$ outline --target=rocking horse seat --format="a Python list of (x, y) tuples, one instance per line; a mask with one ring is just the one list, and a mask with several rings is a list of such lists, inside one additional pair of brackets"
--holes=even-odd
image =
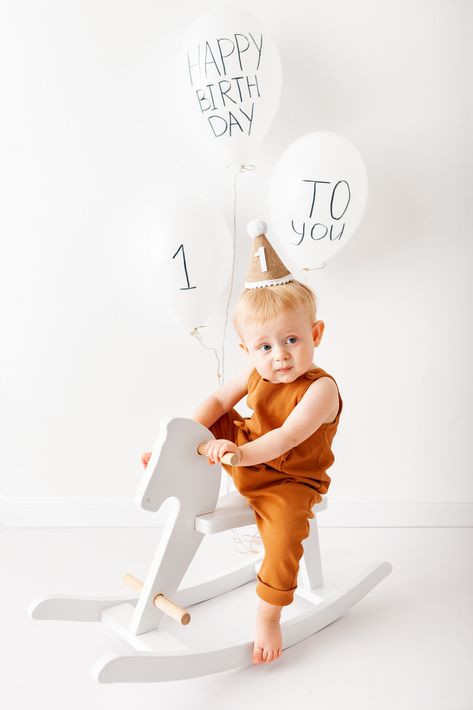
[[(255, 524), (254, 512), (247, 499), (235, 490), (219, 497), (215, 510), (212, 512), (196, 516), (195, 521), (195, 531), (204, 534), (209, 534), (221, 532), (230, 529)], [(325, 498), (313, 507), (313, 512), (320, 512), (327, 508), (327, 501)]]

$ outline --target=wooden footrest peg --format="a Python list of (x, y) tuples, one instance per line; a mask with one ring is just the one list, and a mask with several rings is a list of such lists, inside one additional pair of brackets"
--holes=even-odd
[[(187, 610), (180, 607), (174, 603), (162, 594), (156, 594), (153, 600), (154, 606), (159, 609), (168, 616), (179, 622), (181, 625), (187, 625), (191, 619), (191, 615)], [(131, 574), (128, 573), (123, 576), (123, 582), (128, 586), (136, 591), (141, 591), (144, 585), (142, 581), (138, 579)]]

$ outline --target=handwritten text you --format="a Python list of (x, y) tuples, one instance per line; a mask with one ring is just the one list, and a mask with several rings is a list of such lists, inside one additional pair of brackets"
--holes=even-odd
[[(349, 184), (346, 180), (340, 180), (332, 187), (317, 187), (321, 186), (333, 186), (331, 181), (304, 179), (303, 182), (312, 184), (308, 201), (308, 220), (316, 220), (312, 223), (305, 220), (296, 224), (294, 220), (291, 221), (293, 231), (300, 237), (299, 241), (291, 243), (297, 246), (301, 244), (307, 233), (310, 239), (317, 241), (329, 237), (330, 241), (341, 240), (345, 227), (345, 222), (340, 223), (346, 212), (350, 203), (351, 195)], [(324, 218), (324, 222), (319, 221), (314, 214), (317, 210), (326, 213), (328, 203), (330, 217), (337, 223), (324, 224), (329, 221)]]

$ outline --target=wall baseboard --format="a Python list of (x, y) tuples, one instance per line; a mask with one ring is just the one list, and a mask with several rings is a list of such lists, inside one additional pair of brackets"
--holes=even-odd
[[(152, 513), (140, 510), (132, 502), (119, 499), (38, 497), (10, 497), (0, 499), (0, 524), (5, 528), (41, 528), (150, 527), (162, 527), (168, 515), (170, 502), (166, 503), (158, 513)], [(320, 527), (473, 527), (473, 502), (418, 502), (414, 503), (358, 502), (332, 502), (329, 498), (327, 510), (319, 514), (318, 523)]]

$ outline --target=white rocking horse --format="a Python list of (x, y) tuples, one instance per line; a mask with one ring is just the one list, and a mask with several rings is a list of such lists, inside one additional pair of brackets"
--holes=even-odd
[[(176, 680), (211, 674), (252, 664), (253, 640), (217, 648), (209, 646), (207, 635), (199, 639), (200, 649), (186, 646), (180, 626), (190, 622), (189, 608), (254, 581), (261, 560), (194, 586), (181, 588), (180, 584), (202, 540), (204, 535), (255, 524), (254, 512), (245, 498), (236, 490), (219, 497), (220, 477), (204, 456), (198, 456), (198, 445), (215, 437), (207, 428), (190, 419), (174, 418), (162, 421), (156, 443), (139, 485), (135, 500), (139, 506), (148, 511), (157, 511), (169, 497), (175, 501), (164, 528), (155, 555), (144, 583), (129, 574), (124, 577), (124, 582), (140, 592), (138, 598), (83, 598), (59, 596), (38, 599), (29, 606), (29, 613), (35, 619), (48, 619), (82, 621), (102, 621), (137, 650), (127, 655), (107, 654), (96, 662), (93, 672), (98, 682), (150, 682)], [(375, 563), (343, 588), (334, 589), (324, 586), (319, 546), (316, 517), (310, 520), (310, 535), (304, 541), (296, 594), (310, 603), (310, 607), (294, 618), (282, 620), (283, 649), (294, 645), (335, 621), (360, 600), (391, 572), (391, 563), (384, 561)], [(312, 508), (316, 514), (326, 509), (327, 498)], [(168, 631), (162, 628), (162, 618), (171, 617), (176, 621), (167, 623)], [(173, 628), (182, 633), (173, 635)]]

